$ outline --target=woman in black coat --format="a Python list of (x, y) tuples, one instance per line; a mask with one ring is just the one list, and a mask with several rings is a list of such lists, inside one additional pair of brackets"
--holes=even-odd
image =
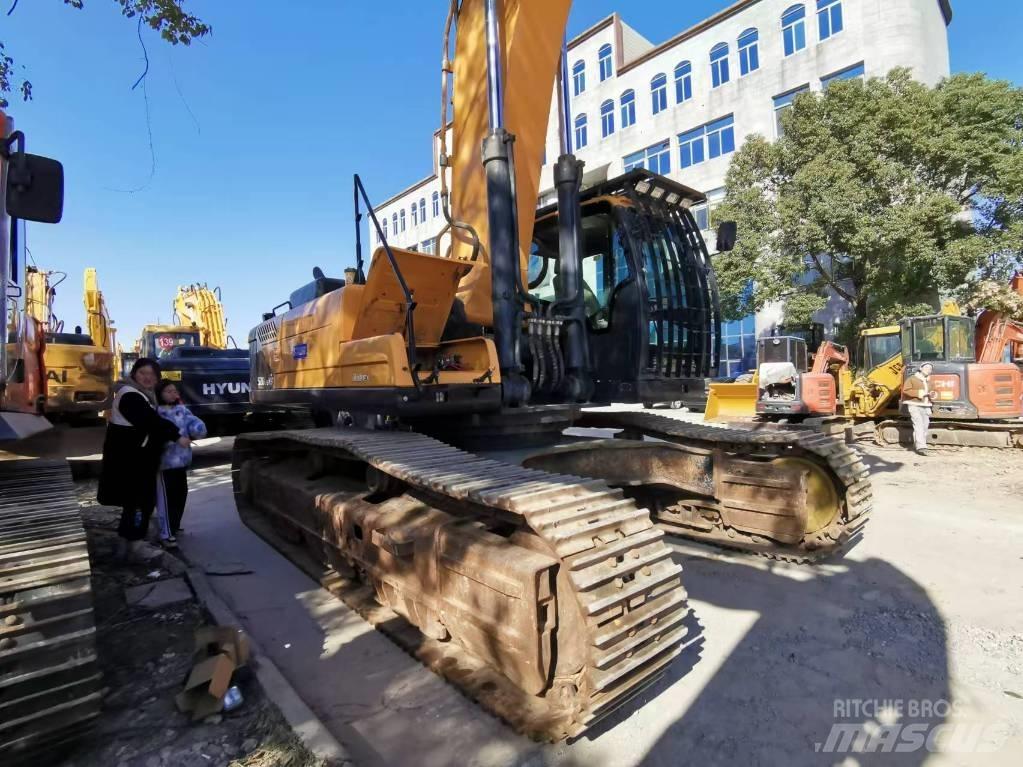
[(156, 496), (156, 478), (161, 453), (168, 442), (178, 441), (187, 446), (187, 438), (181, 438), (177, 426), (156, 412), (153, 390), (160, 377), (159, 363), (147, 358), (140, 358), (133, 365), (130, 378), (116, 384), (104, 442), (102, 464), (97, 499), (100, 504), (123, 508), (117, 533), (123, 538), (119, 553), (124, 554), (146, 535)]

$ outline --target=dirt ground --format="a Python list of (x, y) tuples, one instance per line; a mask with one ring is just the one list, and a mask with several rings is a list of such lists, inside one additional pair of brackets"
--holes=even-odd
[(76, 486), (89, 540), (99, 657), (107, 691), (100, 720), (90, 738), (78, 746), (65, 764), (69, 767), (209, 767), (322, 767), (322, 763), (300, 744), (275, 706), (267, 699), (250, 668), (237, 671), (233, 681), (241, 690), (245, 701), (237, 710), (196, 723), (175, 708), (174, 699), (190, 670), (195, 628), (211, 623), (200, 604), (193, 598), (152, 610), (127, 603), (124, 590), (137, 586), (155, 587), (161, 581), (182, 577), (185, 567), (177, 558), (154, 548), (147, 552), (155, 557), (150, 561), (126, 565), (113, 557), (118, 511), (95, 505), (95, 481), (78, 482)]

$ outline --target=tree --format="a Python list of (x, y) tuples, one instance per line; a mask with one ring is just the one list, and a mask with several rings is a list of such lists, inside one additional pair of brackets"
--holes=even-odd
[[(211, 27), (183, 9), (184, 0), (114, 0), (121, 8), (122, 15), (128, 18), (138, 18), (140, 25), (145, 24), (159, 33), (163, 39), (174, 45), (189, 45), (193, 39), (202, 38), (211, 33)], [(0, 108), (8, 106), (7, 96), (16, 88), (24, 100), (32, 99), (32, 84), (26, 77), (15, 78), (15, 61), (8, 53), (4, 43), (0, 39)], [(80, 11), (84, 6), (84, 0), (63, 0), (65, 5)], [(18, 0), (14, 0), (14, 5), (8, 13), (16, 9)]]
[(911, 79), (908, 70), (895, 70), (885, 79), (834, 82), (824, 93), (801, 93), (781, 119), (785, 134), (774, 144), (753, 135), (735, 155), (726, 179), (726, 200), (716, 216), (737, 221), (740, 235), (736, 250), (714, 257), (725, 314), (732, 319), (762, 308), (768, 302), (786, 299), (786, 323), (805, 324), (834, 294), (848, 302), (852, 310), (848, 330), (936, 310), (939, 295), (969, 292), (969, 285), (985, 279), (1000, 279), (1019, 263), (1023, 245), (1023, 90), (981, 75), (954, 75), (932, 89)]

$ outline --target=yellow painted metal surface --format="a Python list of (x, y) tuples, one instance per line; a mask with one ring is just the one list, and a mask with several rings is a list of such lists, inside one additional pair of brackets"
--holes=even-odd
[[(505, 128), (516, 137), (514, 146), (521, 262), (524, 278), (532, 235), (553, 88), (558, 74), (560, 52), (571, 4), (570, 0), (504, 0), (502, 4), (503, 70), (505, 81)], [(492, 302), (489, 263), (486, 182), (481, 156), (482, 139), (489, 133), (483, 0), (464, 0), (459, 14), (454, 65), (453, 147), (451, 154), (451, 206), (453, 218), (471, 224), (479, 235), (483, 249), (476, 264), (461, 284), (459, 291), (470, 322), (492, 325)], [(452, 249), (453, 258), (464, 259), (471, 257), (471, 244), (457, 238)]]
[(753, 419), (756, 415), (756, 405), (758, 394), (758, 385), (754, 383), (714, 383), (709, 386), (708, 398), (704, 416), (704, 421), (726, 423), (730, 421)]
[(120, 374), (121, 366), (121, 351), (116, 339), (116, 329), (99, 286), (97, 271), (94, 267), (85, 268), (83, 283), (83, 302), (86, 314), (86, 332), (93, 340), (96, 346), (109, 350), (113, 355), (113, 363), (111, 373), (112, 379)]
[(192, 284), (186, 287), (179, 286), (174, 301), (174, 312), (180, 324), (200, 331), (200, 345), (216, 349), (227, 349), (229, 340), (224, 308), (215, 291), (204, 284)]

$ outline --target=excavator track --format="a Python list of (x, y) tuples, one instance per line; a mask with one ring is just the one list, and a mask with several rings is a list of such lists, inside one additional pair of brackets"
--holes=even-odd
[(102, 691), (95, 647), (95, 632), (87, 544), (68, 466), (63, 462), (40, 460), (0, 460), (0, 765), (37, 764), (54, 758), (89, 730), (100, 711)]
[[(238, 508), (244, 522), (301, 565), (293, 532), (297, 529), (319, 563), (323, 583), (411, 654), (521, 734), (549, 742), (574, 737), (657, 681), (684, 647), (696, 638), (680, 570), (648, 512), (602, 481), (539, 471), (470, 454), (418, 433), (352, 429), (317, 429), (245, 435), (236, 439), (233, 476)], [(511, 617), (490, 626), (487, 621), (492, 595), (482, 584), (492, 584), (505, 598), (516, 597), (507, 614), (516, 617), (529, 581), (515, 581), (515, 569), (542, 555), (557, 577), (556, 600), (546, 599), (540, 635), (557, 661), (533, 690), (503, 674), (502, 663), (518, 673), (519, 653), (535, 639), (527, 630), (506, 636), (514, 622)], [(348, 465), (364, 463), (370, 487), (354, 493), (341, 490), (338, 477)], [(402, 579), (414, 568), (429, 570), (433, 593), (415, 593), (420, 583)], [(453, 600), (443, 587), (452, 573), (465, 575)], [(459, 615), (459, 603), (473, 604), (472, 616)], [(448, 537), (465, 536), (452, 552)], [(437, 520), (436, 532), (422, 532)]]
[[(928, 447), (965, 447), (999, 449), (1016, 449), (1023, 448), (1023, 420), (995, 422), (945, 421), (938, 419), (930, 422), (928, 441)], [(873, 435), (876, 443), (883, 446), (913, 445), (912, 424), (908, 421), (890, 419), (877, 423)]]
[[(624, 475), (639, 470), (639, 463), (664, 463), (663, 454), (645, 460), (644, 454), (658, 451), (657, 443), (641, 442), (645, 438), (663, 441), (682, 448), (674, 463), (685, 460), (680, 485), (693, 491), (679, 504), (662, 503), (641, 491), (632, 494), (651, 505), (656, 523), (669, 533), (732, 549), (797, 563), (812, 563), (840, 551), (860, 534), (873, 505), (869, 469), (854, 449), (837, 439), (822, 434), (779, 430), (749, 430), (693, 424), (649, 413), (588, 411), (576, 422), (577, 427), (619, 430), (618, 438), (633, 445), (616, 458), (613, 444), (570, 447), (532, 458), (525, 463), (550, 470), (569, 468), (585, 476), (602, 477), (614, 486), (638, 485)], [(663, 465), (655, 467), (648, 479), (651, 485), (663, 479)], [(824, 505), (826, 515), (814, 526), (814, 502)], [(616, 466), (628, 467), (616, 477)]]

